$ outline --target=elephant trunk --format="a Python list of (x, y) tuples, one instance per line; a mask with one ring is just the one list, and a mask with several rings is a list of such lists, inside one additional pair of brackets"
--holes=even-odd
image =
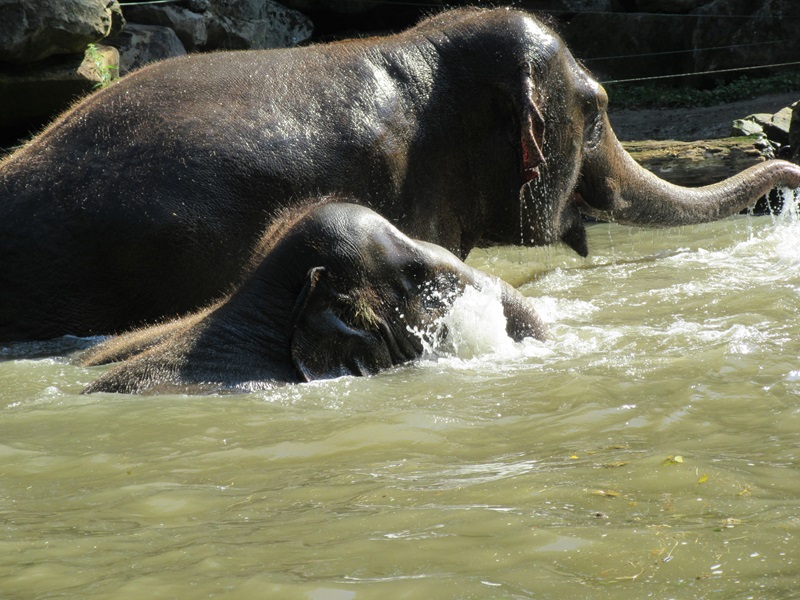
[(775, 187), (800, 188), (800, 166), (781, 160), (772, 160), (753, 166), (738, 174), (715, 184), (697, 188), (686, 188), (666, 182), (642, 167), (623, 149), (604, 115), (604, 131), (601, 143), (588, 151), (584, 161), (581, 179), (576, 195), (576, 202), (585, 215), (623, 224), (653, 227), (672, 227), (713, 221), (738, 213), (751, 206), (762, 196)]
[(546, 340), (546, 328), (528, 300), (514, 288), (502, 281), (501, 294), (501, 300), (503, 307), (503, 312), (506, 319), (506, 332), (508, 336), (517, 342), (529, 337), (542, 341)]
[(475, 286), (479, 289), (483, 289), (486, 285), (499, 287), (499, 299), (502, 305), (504, 315), (506, 319), (506, 334), (517, 343), (528, 337), (543, 341), (547, 338), (547, 328), (536, 312), (529, 300), (515, 288), (503, 280), (463, 265), (468, 269), (469, 275), (464, 283)]
[(499, 290), (499, 297), (506, 320), (506, 334), (517, 343), (528, 336), (542, 341), (546, 339), (546, 327), (527, 298), (511, 285), (499, 278), (485, 273), (466, 264), (447, 250), (428, 242), (415, 240), (420, 262), (424, 264), (437, 265), (435, 276), (441, 281), (441, 276), (452, 276), (455, 289), (462, 291), (468, 285), (480, 290), (486, 289)]

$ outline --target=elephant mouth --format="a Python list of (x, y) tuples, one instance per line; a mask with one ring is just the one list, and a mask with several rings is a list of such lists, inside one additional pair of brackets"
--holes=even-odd
[(575, 191), (561, 215), (560, 222), (560, 241), (570, 248), (583, 258), (587, 257), (589, 252), (583, 215), (580, 209), (581, 204), (584, 202), (578, 191)]
[(517, 244), (525, 246), (548, 246), (561, 242), (582, 257), (588, 256), (588, 246), (581, 208), (581, 201), (577, 188), (563, 196), (561, 203), (545, 202), (541, 199), (545, 194), (540, 190), (533, 191), (528, 184), (521, 188), (519, 196), (519, 224)]

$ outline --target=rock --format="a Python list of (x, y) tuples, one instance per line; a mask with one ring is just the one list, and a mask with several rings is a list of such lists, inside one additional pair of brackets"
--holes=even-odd
[(636, 7), (639, 12), (650, 13), (679, 14), (685, 14), (690, 12), (698, 7), (698, 0), (637, 0)]
[(382, 2), (373, 0), (282, 0), (281, 4), (285, 6), (305, 13), (312, 12), (328, 12), (348, 14), (354, 14), (367, 12), (376, 8)]
[(800, 101), (793, 103), (791, 107), (792, 111), (792, 117), (790, 122), (789, 137), (789, 145), (791, 149), (791, 160), (797, 163), (800, 163)]
[(313, 31), (313, 25), (302, 13), (285, 7), (272, 0), (211, 0), (211, 6), (206, 15), (208, 39), (205, 49), (254, 49), (293, 46), (309, 38)]
[(591, 12), (606, 12), (616, 9), (614, 0), (559, 0), (551, 10), (556, 11)]
[(293, 46), (309, 38), (313, 30), (313, 24), (301, 13), (287, 8), (271, 0), (195, 0), (188, 8), (175, 4), (131, 5), (125, 7), (126, 18), (132, 22), (170, 27), (175, 31), (187, 51), (192, 52), (200, 50), (267, 48)]
[(784, 146), (789, 144), (789, 138), (790, 126), (792, 118), (792, 107), (786, 107), (772, 115), (768, 123), (764, 125), (764, 130), (768, 138), (772, 141)]
[[(695, 51), (693, 57), (693, 69), (699, 71), (766, 65), (796, 61), (800, 51), (800, 37), (796, 36), (800, 24), (800, 14), (796, 0), (771, 0), (763, 2), (754, 2), (750, 0), (714, 0), (706, 3), (694, 12), (699, 16), (693, 35), (694, 48), (703, 49)], [(710, 79), (718, 80), (735, 77), (739, 75), (721, 74)]]
[(764, 113), (756, 113), (740, 119), (733, 120), (731, 131), (731, 136), (742, 136), (759, 135), (764, 133), (764, 127), (773, 115)]
[(773, 114), (759, 113), (750, 115), (742, 119), (733, 120), (731, 134), (733, 136), (744, 136), (764, 133), (768, 139), (779, 147), (789, 144), (789, 135), (790, 125), (792, 118), (792, 110), (789, 106)]
[(206, 45), (208, 40), (206, 16), (190, 8), (172, 4), (148, 4), (144, 5), (125, 5), (125, 18), (132, 23), (169, 27), (175, 32), (186, 51), (191, 52), (203, 49)]
[(108, 42), (119, 50), (119, 57), (120, 76), (143, 66), (148, 63), (186, 54), (186, 50), (175, 32), (171, 28), (152, 25), (129, 23), (121, 33)]
[[(796, 61), (800, 51), (800, 13), (795, 0), (772, 0), (761, 2), (749, 0), (631, 0), (626, 2), (616, 2), (607, 8), (573, 12), (553, 11), (554, 16), (562, 22), (560, 32), (575, 55), (582, 60), (602, 81), (715, 71)], [(739, 71), (698, 76), (695, 80), (697, 84), (707, 85), (739, 78)], [(668, 83), (688, 81), (669, 79)]]
[(84, 54), (83, 59), (77, 70), (77, 74), (85, 79), (89, 82), (93, 82), (92, 88), (104, 87), (110, 84), (119, 77), (119, 53), (117, 49), (111, 46), (103, 45), (89, 44)]
[(0, 0), (0, 61), (18, 64), (25, 64), (41, 60), (53, 55), (83, 53), (89, 43), (96, 42), (120, 30), (124, 22), (117, 0)]
[(88, 93), (95, 87), (109, 81), (116, 73), (119, 57), (117, 49), (106, 46), (96, 46), (85, 54), (58, 56), (34, 64), (5, 69), (0, 74), (0, 128), (3, 134), (24, 135), (42, 124), (52, 116), (66, 109), (79, 97)]
[(201, 13), (207, 11), (210, 7), (210, 0), (187, 0), (187, 6), (191, 11)]

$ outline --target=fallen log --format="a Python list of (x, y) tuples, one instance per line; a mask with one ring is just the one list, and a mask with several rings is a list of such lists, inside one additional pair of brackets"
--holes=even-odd
[(678, 141), (636, 141), (622, 142), (623, 146), (637, 162), (666, 181), (683, 186), (696, 187), (715, 183), (736, 174), (749, 167), (774, 156), (772, 148), (762, 135), (684, 142)]

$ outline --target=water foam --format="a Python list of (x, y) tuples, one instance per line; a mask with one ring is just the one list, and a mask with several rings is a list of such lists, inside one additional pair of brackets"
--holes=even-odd
[(446, 311), (423, 331), (413, 331), (423, 343), (422, 362), (448, 362), (453, 365), (466, 365), (475, 359), (484, 362), (488, 358), (504, 363), (545, 350), (543, 344), (531, 338), (516, 344), (506, 333), (507, 320), (503, 312), (501, 283), (488, 278), (475, 286), (467, 286), (463, 291), (452, 298)]
[(479, 289), (472, 286), (465, 288), (464, 292), (453, 301), (452, 305), (436, 325), (435, 345), (430, 349), (437, 354), (444, 354), (461, 358), (471, 358), (482, 355), (496, 353), (509, 353), (515, 344), (506, 334), (506, 319), (504, 315), (499, 284), (492, 282)]
[(774, 227), (770, 235), (774, 245), (775, 254), (781, 267), (788, 268), (800, 265), (800, 246), (797, 242), (800, 232), (800, 209), (797, 202), (800, 198), (800, 189), (792, 190), (783, 187), (779, 192), (783, 200), (783, 208), (778, 216), (773, 216)]

